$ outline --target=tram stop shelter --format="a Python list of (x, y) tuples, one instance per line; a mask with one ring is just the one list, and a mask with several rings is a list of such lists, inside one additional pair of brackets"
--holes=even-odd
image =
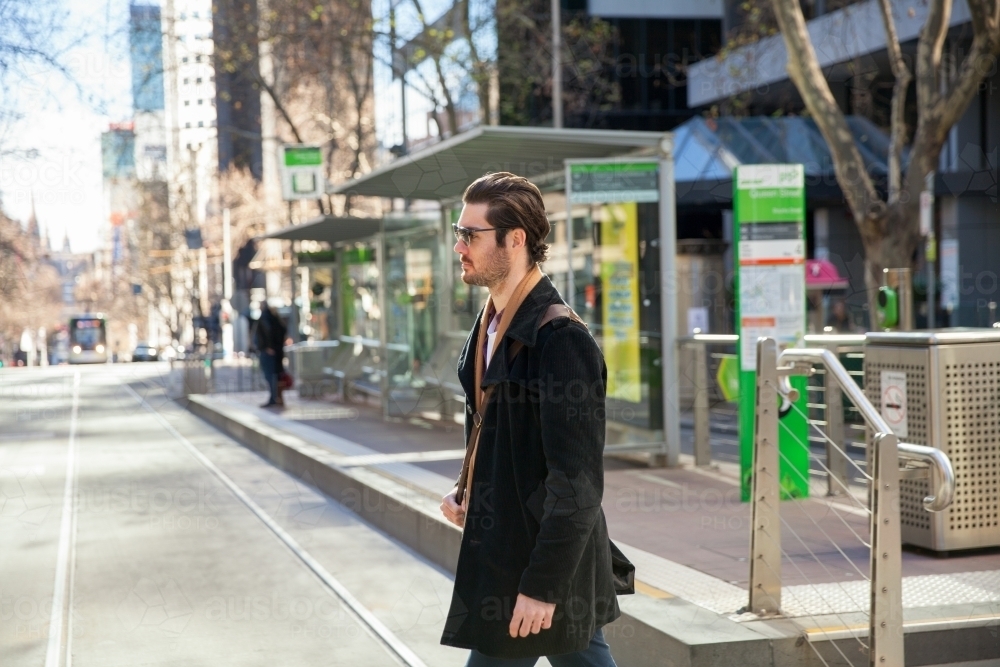
[[(676, 290), (663, 290), (674, 270), (676, 234), (672, 135), (652, 132), (522, 127), (482, 126), (403, 157), (356, 179), (331, 188), (330, 193), (407, 200), (409, 210), (374, 219), (327, 216), (269, 234), (267, 238), (330, 243), (331, 251), (296, 253), (303, 322), (311, 337), (288, 350), (301, 392), (309, 396), (329, 392), (380, 401), (385, 415), (463, 420), (464, 399), (455, 372), (458, 355), (487, 293), (462, 282), (451, 227), (460, 214), (462, 193), (472, 181), (488, 172), (509, 171), (527, 177), (541, 189), (552, 226), (549, 258), (542, 267), (595, 335), (609, 362), (609, 383), (607, 451), (648, 452), (658, 464), (677, 465), (680, 452)], [(573, 202), (565, 195), (568, 165), (584, 161), (610, 165), (642, 161), (655, 191), (638, 202)], [(634, 321), (613, 331), (608, 312), (622, 306), (609, 304), (608, 270), (626, 271)], [(626, 334), (632, 342), (624, 352), (609, 354), (608, 341)]]

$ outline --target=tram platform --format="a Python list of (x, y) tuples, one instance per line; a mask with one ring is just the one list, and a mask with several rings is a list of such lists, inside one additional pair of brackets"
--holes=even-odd
[[(650, 468), (637, 458), (607, 457), (604, 508), (612, 537), (637, 567), (637, 595), (619, 598), (624, 616), (605, 632), (620, 665), (865, 665), (868, 621), (868, 519), (862, 490), (854, 497), (825, 497), (825, 484), (817, 483), (812, 498), (782, 503), (782, 616), (761, 618), (748, 609), (750, 506), (740, 501), (738, 464), (723, 460), (699, 469), (686, 454), (679, 468)], [(187, 408), (267, 459), (355, 511), (359, 516), (446, 570), (454, 572), (461, 532), (442, 518), (437, 505), (456, 480), (464, 451), (461, 425), (415, 419), (386, 421), (376, 406), (303, 399), (286, 391), (286, 406), (281, 410), (259, 408), (265, 397), (260, 391), (189, 396)], [(902, 587), (907, 665), (1000, 664), (1000, 549), (941, 556), (904, 546)], [(721, 448), (732, 448), (732, 434), (713, 432)], [(690, 441), (693, 435), (682, 427), (683, 437)]]

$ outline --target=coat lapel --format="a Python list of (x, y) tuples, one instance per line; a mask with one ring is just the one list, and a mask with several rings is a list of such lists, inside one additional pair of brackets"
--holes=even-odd
[(466, 395), (471, 398), (473, 394), (476, 384), (475, 371), (475, 350), (480, 328), (480, 322), (483, 316), (483, 310), (481, 310), (476, 319), (476, 321), (468, 337), (464, 348), (459, 358), (457, 372), (460, 383)]
[[(563, 301), (548, 277), (543, 275), (542, 279), (531, 290), (513, 316), (504, 337), (497, 340), (497, 347), (494, 353), (496, 363), (491, 363), (479, 383), (481, 389), (505, 380), (509, 372), (508, 347), (511, 340), (518, 340), (527, 347), (533, 347), (537, 339), (537, 325), (549, 306)], [(459, 380), (471, 404), (476, 385), (476, 359), (481, 356), (480, 333), (488, 324), (483, 322), (488, 304), (477, 315), (476, 321), (469, 335), (458, 365)]]
[(506, 380), (510, 372), (508, 352), (512, 340), (517, 340), (527, 347), (533, 347), (537, 339), (537, 325), (550, 305), (563, 302), (560, 295), (546, 275), (542, 278), (525, 298), (511, 320), (502, 340), (498, 339), (494, 362), (491, 362), (482, 380), (482, 387), (486, 387)]

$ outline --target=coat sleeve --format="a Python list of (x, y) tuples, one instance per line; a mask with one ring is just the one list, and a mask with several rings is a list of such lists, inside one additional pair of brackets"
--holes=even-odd
[(600, 517), (603, 492), (603, 453), (605, 438), (605, 406), (606, 370), (601, 351), (589, 333), (577, 325), (565, 325), (553, 332), (544, 344), (540, 357), (540, 392), (539, 403), (541, 436), (547, 470), (544, 485), (544, 500), (539, 532), (528, 565), (520, 579), (519, 592), (531, 598), (551, 602), (564, 603), (591, 534)]

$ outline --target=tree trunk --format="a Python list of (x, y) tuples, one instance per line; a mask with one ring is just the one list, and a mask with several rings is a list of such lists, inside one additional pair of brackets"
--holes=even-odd
[(883, 231), (882, 235), (868, 236), (863, 239), (865, 254), (865, 273), (868, 301), (869, 327), (872, 331), (878, 328), (876, 313), (878, 290), (883, 283), (883, 268), (913, 268), (915, 256), (920, 247), (919, 227), (915, 217), (920, 213), (915, 197), (913, 202), (901, 203), (887, 208), (881, 217), (873, 221), (877, 227)]

